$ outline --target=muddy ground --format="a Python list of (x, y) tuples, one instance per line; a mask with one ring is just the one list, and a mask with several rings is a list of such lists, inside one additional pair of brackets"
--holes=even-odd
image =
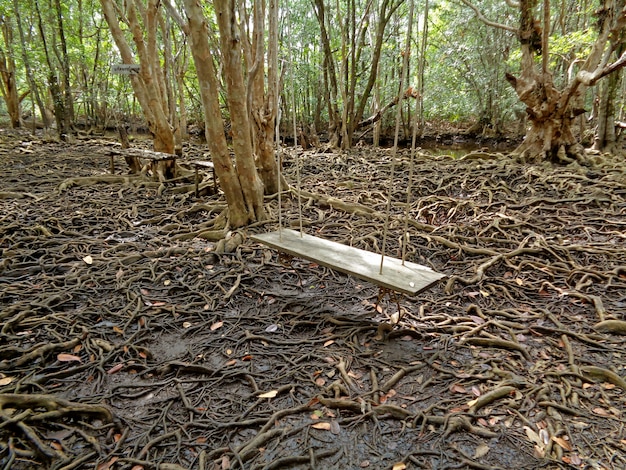
[[(418, 151), (413, 164), (407, 259), (448, 275), (442, 282), (417, 296), (400, 298), (401, 320), (395, 303), (387, 297), (377, 306), (377, 287), (301, 259), (285, 260), (248, 237), (277, 228), (277, 197), (266, 200), (270, 220), (237, 232), (222, 231), (224, 198), (212, 192), (208, 174), (197, 199), (190, 180), (164, 184), (127, 174), (118, 160), (116, 175), (110, 175), (108, 152), (115, 142), (84, 139), (69, 145), (4, 130), (0, 138), (0, 466), (6, 469), (362, 469), (532, 469), (543, 468), (626, 469), (625, 393), (626, 275), (626, 167), (622, 158), (595, 155), (587, 166), (522, 165), (504, 155), (475, 152), (460, 160)], [(297, 164), (301, 166), (303, 223), (308, 233), (374, 252), (381, 250), (391, 163), (395, 162), (387, 251), (400, 257), (411, 152), (363, 148), (347, 153), (287, 151), (284, 156), (286, 179), (294, 185)], [(282, 200), (284, 225), (298, 224), (298, 199), (285, 194)], [(188, 145), (179, 163), (204, 158), (206, 147)], [(225, 232), (227, 243), (212, 240)]]

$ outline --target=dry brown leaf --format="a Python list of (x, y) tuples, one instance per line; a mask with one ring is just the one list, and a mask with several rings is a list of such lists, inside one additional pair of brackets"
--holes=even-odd
[(543, 441), (540, 437), (539, 434), (529, 427), (524, 425), (523, 429), (524, 429), (528, 439), (532, 442), (539, 446), (543, 447)]
[(330, 431), (331, 429), (331, 424), (328, 422), (319, 422), (311, 425), (313, 428), (321, 430), (326, 430)]
[(476, 449), (474, 453), (474, 458), (476, 459), (480, 458), (484, 456), (490, 451), (490, 447), (486, 444), (482, 442)]
[(451, 392), (456, 393), (460, 393), (464, 394), (467, 393), (467, 390), (461, 385), (457, 383), (455, 383), (451, 385), (450, 390)]
[(119, 458), (120, 457), (112, 457), (108, 462), (102, 463), (97, 466), (97, 470), (108, 470), (112, 468), (112, 467)]
[(11, 377), (4, 377), (0, 379), (0, 386), (4, 386), (10, 384), (13, 380), (13, 378)]
[(57, 360), (61, 362), (70, 362), (74, 361), (81, 362), (81, 359), (77, 356), (71, 354), (61, 353), (57, 355)]
[(399, 463), (395, 463), (392, 467), (392, 470), (404, 470), (407, 468), (405, 463), (401, 462), (397, 462)]
[(214, 323), (210, 326), (210, 330), (213, 331), (218, 329), (222, 327), (224, 323), (222, 322), (224, 321), (219, 321)]
[(370, 466), (370, 461), (368, 460), (364, 460), (358, 465), (362, 468), (366, 468)]
[(326, 382), (324, 378), (320, 377), (318, 377), (315, 381), (316, 385), (320, 386), (320, 387), (325, 385)]
[(272, 390), (259, 395), (258, 394), (258, 398), (273, 398), (277, 396), (278, 394), (278, 390)]
[(560, 437), (557, 437), (553, 436), (552, 439), (555, 442), (561, 447), (565, 450), (570, 451), (572, 450), (572, 446), (571, 446), (570, 442)]
[(332, 340), (329, 340), (325, 342), (323, 346), (326, 347), (333, 344), (336, 341)]
[(191, 327), (193, 323), (186, 321), (185, 322), (184, 321), (182, 325), (183, 327), (183, 328), (187, 329)]
[(595, 407), (592, 411), (596, 414), (606, 417), (611, 416), (610, 412), (604, 409), (599, 407)]
[(113, 374), (119, 371), (123, 368), (124, 364), (122, 363), (121, 363), (114, 366), (106, 372), (108, 373), (106, 374)]

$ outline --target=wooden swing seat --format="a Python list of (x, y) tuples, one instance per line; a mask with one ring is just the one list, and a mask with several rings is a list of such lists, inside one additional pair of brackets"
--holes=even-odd
[(390, 290), (410, 295), (414, 295), (428, 288), (442, 279), (446, 276), (427, 267), (407, 261), (403, 265), (401, 260), (389, 257), (384, 258), (382, 275), (380, 272), (380, 264), (381, 256), (377, 254), (313, 236), (287, 229), (251, 236), (252, 240), (292, 256), (298, 257), (361, 279)]

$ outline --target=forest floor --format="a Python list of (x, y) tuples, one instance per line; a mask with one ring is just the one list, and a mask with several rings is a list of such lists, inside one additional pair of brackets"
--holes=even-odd
[[(108, 150), (115, 144), (102, 140), (82, 140), (70, 145), (4, 131), (0, 135), (0, 467), (6, 469), (368, 469), (530, 469), (545, 468), (626, 469), (626, 166), (623, 159), (597, 156), (593, 167), (520, 164), (504, 155), (475, 152), (461, 159), (419, 151), (413, 167), (407, 258), (448, 276), (428, 291), (400, 300), (403, 317), (398, 321), (396, 304), (386, 299), (376, 308), (377, 287), (297, 258), (287, 264), (271, 250), (250, 240), (249, 235), (277, 229), (277, 197), (267, 199), (269, 221), (227, 235), (229, 243), (210, 241), (225, 202), (220, 194), (210, 195), (210, 177), (197, 199), (189, 182), (163, 185), (135, 176), (109, 174)], [(288, 151), (284, 156), (286, 180), (295, 183), (296, 161), (301, 166), (303, 222), (308, 233), (374, 252), (381, 248), (392, 159), (395, 163), (387, 252), (398, 257), (405, 216), (410, 153), (364, 147), (350, 152)], [(298, 224), (298, 199), (285, 194), (282, 200), (285, 225)], [(188, 145), (181, 163), (204, 158), (206, 147)], [(397, 322), (382, 338), (377, 338), (380, 324)]]

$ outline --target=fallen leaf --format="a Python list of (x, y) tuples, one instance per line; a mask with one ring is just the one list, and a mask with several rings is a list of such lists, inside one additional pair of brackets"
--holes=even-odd
[(70, 362), (74, 361), (81, 362), (81, 359), (77, 356), (69, 354), (63, 353), (61, 353), (57, 355), (57, 360), (61, 362)]
[(325, 342), (323, 346), (326, 347), (334, 343), (336, 341), (332, 340), (329, 340)]
[(265, 332), (276, 332), (278, 329), (278, 325), (274, 324), (270, 324), (265, 330)]
[(572, 449), (571, 443), (566, 440), (560, 437), (557, 437), (553, 436), (552, 439), (555, 442), (561, 447), (565, 450), (569, 451), (573, 450)]
[(592, 411), (597, 414), (601, 416), (611, 416), (610, 412), (604, 409), (599, 407), (595, 407)]
[(224, 323), (222, 322), (224, 321), (219, 321), (214, 323), (210, 326), (210, 330), (213, 331), (218, 329), (222, 327)]
[(516, 278), (515, 281), (518, 285), (518, 286), (522, 286), (524, 283), (524, 281), (520, 278)]
[(251, 361), (253, 359), (253, 355), (246, 355), (241, 358), (242, 361)]
[(271, 390), (273, 391), (266, 392), (259, 395), (258, 394), (258, 398), (273, 398), (277, 396), (278, 392), (278, 390)]
[(340, 430), (341, 430), (339, 423), (335, 420), (332, 420), (330, 423), (330, 432), (336, 435), (340, 434)]
[(89, 255), (86, 256), (81, 259), (85, 262), (85, 263), (89, 265), (93, 264), (93, 258)]
[(318, 377), (315, 381), (316, 385), (320, 386), (320, 387), (324, 386), (326, 382), (324, 378), (320, 377)]
[(395, 463), (392, 467), (392, 470), (404, 470), (407, 468), (405, 463), (401, 462), (397, 462), (399, 463)]
[(524, 429), (528, 439), (532, 442), (539, 446), (543, 446), (543, 442), (538, 433), (534, 431), (534, 430), (527, 426), (524, 426), (523, 429)]
[(314, 429), (327, 430), (331, 430), (331, 424), (328, 422), (319, 422), (311, 425)]
[(450, 388), (450, 391), (454, 393), (460, 393), (464, 394), (467, 393), (467, 390), (461, 385), (457, 383), (453, 384), (452, 384)]
[(97, 470), (109, 470), (114, 465), (117, 460), (119, 460), (119, 457), (112, 457), (108, 462), (102, 463), (97, 466)]
[(11, 377), (4, 377), (0, 379), (0, 386), (4, 386), (10, 384), (13, 380), (13, 378)]
[(370, 466), (370, 461), (368, 460), (364, 460), (358, 465), (362, 468), (366, 468)]
[(186, 321), (184, 323), (183, 321), (182, 327), (186, 329), (191, 327), (193, 323)]
[(163, 283), (164, 285), (165, 286), (169, 286), (171, 284), (171, 280), (167, 279), (166, 280), (165, 279)]
[(474, 453), (474, 457), (475, 459), (480, 458), (484, 456), (490, 451), (490, 447), (486, 444), (482, 442), (476, 449)]
[(124, 364), (122, 363), (121, 363), (114, 366), (106, 372), (108, 373), (106, 374), (113, 374), (119, 371), (123, 368)]

